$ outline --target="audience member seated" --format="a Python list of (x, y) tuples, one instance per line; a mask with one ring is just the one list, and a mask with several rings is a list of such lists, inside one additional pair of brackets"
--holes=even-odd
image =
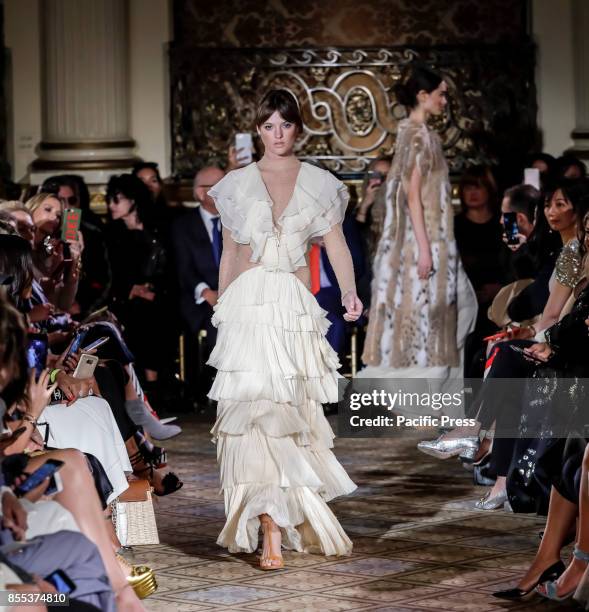
[(64, 208), (80, 208), (82, 212), (82, 218), (80, 227), (84, 240), (84, 248), (81, 258), (81, 269), (76, 296), (77, 314), (82, 318), (106, 305), (111, 279), (110, 264), (107, 255), (103, 232), (104, 225), (100, 217), (90, 209), (90, 195), (86, 184), (82, 177), (75, 175), (61, 175), (47, 178), (41, 187), (42, 192), (57, 195)]
[[(500, 342), (493, 347), (488, 361), (485, 383), (494, 378), (509, 378), (528, 377), (531, 372), (531, 363), (520, 358), (519, 354), (510, 349), (512, 345), (522, 349), (544, 340), (544, 330), (554, 325), (562, 315), (566, 314), (565, 306), (581, 276), (582, 269), (581, 258), (582, 253), (577, 234), (584, 228), (583, 221), (589, 207), (589, 181), (583, 180), (564, 182), (546, 202), (544, 211), (551, 229), (560, 233), (564, 245), (557, 261), (550, 284), (550, 294), (542, 315), (536, 326), (511, 328), (509, 336), (515, 340)], [(520, 406), (523, 398), (501, 397), (494, 387), (491, 393), (484, 383), (474, 404), (481, 407), (477, 416), (479, 425), (469, 428), (457, 428), (433, 441), (420, 442), (418, 448), (428, 454), (444, 459), (461, 453), (468, 461), (489, 455), (488, 439), (479, 445), (478, 435), (480, 430), (490, 430), (497, 417), (496, 410), (500, 409), (513, 419), (517, 413), (513, 406)], [(494, 441), (490, 459), (495, 467), (497, 476), (496, 481), (489, 493), (479, 503), (480, 509), (492, 509), (502, 506), (506, 499), (506, 477), (513, 454), (514, 438), (498, 437)], [(511, 410), (501, 409), (510, 406)]]
[[(529, 185), (519, 185), (506, 190), (502, 203), (502, 213), (515, 213), (519, 232), (517, 236), (519, 242), (515, 245), (507, 245), (511, 252), (508, 264), (508, 276), (516, 281), (532, 278), (532, 283), (515, 296), (507, 306), (506, 313), (510, 321), (520, 322), (533, 319), (542, 313), (549, 296), (549, 281), (559, 252), (562, 246), (562, 241), (559, 233), (551, 231), (544, 213), (544, 199), (540, 191)], [(507, 244), (507, 236), (503, 237)]]
[[(200, 368), (196, 354), (197, 339), (201, 330), (206, 331), (206, 340), (207, 354), (214, 348), (216, 337), (216, 330), (211, 323), (213, 308), (217, 301), (219, 266), (222, 250), (222, 231), (219, 215), (214, 202), (207, 192), (224, 177), (224, 171), (217, 167), (209, 166), (200, 170), (196, 175), (194, 181), (194, 197), (200, 204), (197, 208), (187, 213), (173, 224), (172, 232), (180, 295), (180, 307), (187, 334), (188, 353), (191, 363), (191, 378), (198, 387), (194, 390), (198, 400), (204, 403), (213, 375), (212, 369), (207, 366)], [(203, 365), (209, 355), (201, 355), (200, 360)]]
[[(575, 595), (586, 606), (588, 597), (587, 589), (589, 585), (587, 567), (589, 560), (589, 473), (589, 450), (586, 437), (588, 412), (586, 407), (587, 391), (586, 382), (589, 372), (587, 357), (589, 350), (589, 287), (585, 277), (578, 287), (577, 298), (570, 312), (559, 322), (546, 331), (546, 342), (533, 345), (527, 351), (536, 361), (535, 369), (538, 375), (532, 388), (531, 397), (540, 400), (523, 407), (523, 412), (533, 419), (528, 425), (535, 430), (527, 435), (538, 435), (547, 425), (561, 436), (557, 439), (537, 441), (536, 450), (544, 451), (533, 458), (532, 474), (542, 474), (549, 490), (549, 501), (547, 521), (536, 556), (528, 570), (515, 588), (493, 593), (496, 597), (507, 599), (520, 599), (535, 588), (539, 594), (550, 599), (563, 600)], [(566, 570), (561, 560), (561, 551), (572, 538), (576, 541), (573, 558)], [(542, 389), (549, 377), (556, 387), (548, 396)], [(578, 517), (578, 528), (574, 524)]]
[(167, 287), (166, 274), (166, 252), (162, 244), (145, 223), (146, 213), (153, 204), (148, 189), (140, 179), (129, 174), (111, 177), (107, 186), (108, 222), (106, 230), (106, 240), (112, 272), (112, 284), (110, 298), (111, 309), (120, 320), (125, 330), (125, 338), (139, 368), (138, 372), (146, 382), (152, 396), (157, 394), (158, 375), (171, 355), (169, 325), (164, 306)]
[(132, 174), (139, 179), (146, 185), (151, 197), (151, 206), (145, 206), (144, 217), (144, 222), (148, 229), (154, 233), (168, 251), (171, 251), (172, 243), (171, 229), (175, 219), (183, 215), (184, 211), (180, 208), (173, 208), (169, 206), (164, 195), (163, 188), (163, 181), (160, 175), (158, 164), (154, 162), (139, 162), (133, 167)]
[[(35, 414), (43, 409), (50, 397), (53, 387), (48, 385), (49, 371), (42, 372), (37, 382), (29, 375), (25, 348), (26, 333), (21, 316), (0, 297), (0, 392), (3, 406), (21, 402), (24, 408), (23, 417), (18, 424), (20, 437), (15, 433), (3, 439), (0, 450), (3, 473), (14, 476), (14, 484), (18, 485), (26, 478), (25, 469), (32, 472), (49, 458), (60, 458), (64, 463), (60, 473), (63, 489), (54, 495), (54, 500), (69, 510), (76, 521), (76, 526), (88, 539), (77, 533), (58, 532), (51, 536), (43, 536), (33, 540), (33, 546), (26, 547), (27, 555), (19, 554), (2, 557), (1, 561), (10, 563), (13, 569), (19, 566), (30, 573), (50, 574), (52, 569), (64, 569), (77, 585), (71, 597), (97, 605), (98, 609), (114, 610), (109, 582), (116, 597), (118, 610), (144, 610), (132, 589), (127, 588), (137, 579), (130, 575), (134, 570), (128, 570), (129, 580), (115, 554), (108, 529), (86, 460), (76, 451), (52, 451), (29, 458), (25, 455), (13, 455), (28, 447), (34, 449), (39, 446), (35, 441)], [(15, 539), (22, 540), (35, 526), (27, 524), (26, 512), (8, 489), (2, 488), (2, 512), (4, 526), (10, 528)], [(34, 499), (46, 491), (47, 481), (26, 495)], [(4, 456), (11, 453), (10, 471)], [(96, 555), (91, 541), (97, 546), (102, 562)], [(31, 520), (37, 520), (38, 513), (31, 512)], [(42, 591), (49, 586), (36, 582)], [(2, 534), (2, 543), (7, 543), (5, 530)], [(108, 579), (99, 579), (106, 572)], [(46, 523), (52, 532), (55, 527)]]
[(369, 261), (373, 261), (384, 223), (386, 212), (386, 181), (392, 162), (391, 157), (382, 156), (370, 161), (361, 189), (361, 198), (356, 209), (356, 220), (364, 229), (366, 247)]
[(580, 159), (570, 154), (565, 154), (555, 160), (555, 180), (559, 181), (563, 179), (575, 179), (584, 178), (587, 174), (586, 166)]
[[(540, 174), (540, 186), (542, 191), (551, 191), (554, 187), (556, 164), (556, 159), (552, 155), (542, 152), (529, 154), (525, 168), (535, 168), (539, 170)], [(523, 178), (523, 170), (522, 172), (522, 180)]]
[(80, 231), (78, 240), (61, 241), (60, 233), (63, 207), (59, 199), (54, 195), (41, 192), (26, 202), (26, 207), (30, 214), (35, 227), (34, 252), (35, 276), (40, 283), (50, 302), (60, 310), (68, 312), (72, 306), (77, 292), (83, 246), (83, 237)]
[(502, 230), (498, 213), (496, 184), (490, 169), (480, 166), (468, 169), (461, 179), (459, 189), (462, 210), (455, 218), (454, 231), (458, 250), (466, 273), (476, 293), (479, 308), (475, 328), (466, 341), (465, 350), (465, 363), (470, 363), (483, 338), (495, 332), (498, 327), (487, 318), (487, 311), (497, 293), (506, 282), (506, 272), (501, 266), (502, 259), (501, 254), (505, 249), (502, 239)]

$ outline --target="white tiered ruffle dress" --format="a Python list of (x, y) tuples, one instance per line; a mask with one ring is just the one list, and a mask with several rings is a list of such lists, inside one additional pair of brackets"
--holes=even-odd
[(322, 403), (338, 401), (338, 357), (324, 337), (330, 322), (309, 289), (293, 273), (298, 267), (306, 265), (305, 255), (310, 238), (323, 235), (343, 219), (348, 198), (346, 187), (329, 173), (308, 164), (303, 164), (290, 202), (282, 216), (280, 234), (272, 221), (271, 202), (256, 164), (244, 168), (231, 172), (209, 192), (215, 200), (224, 226), (231, 230), (234, 241), (252, 247), (251, 261), (260, 264), (241, 273), (225, 290), (214, 309), (213, 323), (218, 329), (217, 343), (207, 363), (218, 371), (208, 396), (218, 402), (217, 419), (212, 431), (216, 443), (227, 521), (216, 542), (231, 552), (253, 552), (258, 546), (259, 515), (267, 512), (281, 528), (284, 547), (298, 551), (317, 552), (327, 555), (342, 555), (351, 553), (352, 543), (325, 502), (349, 493), (356, 488), (332, 452), (334, 434), (323, 413)]

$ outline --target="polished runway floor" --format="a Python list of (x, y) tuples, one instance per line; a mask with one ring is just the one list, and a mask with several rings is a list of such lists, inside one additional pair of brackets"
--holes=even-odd
[(223, 505), (218, 490), (215, 450), (208, 434), (211, 424), (183, 419), (184, 434), (167, 445), (171, 452), (171, 466), (186, 482), (180, 493), (156, 501), (161, 545), (135, 548), (135, 562), (147, 563), (156, 570), (160, 589), (145, 602), (150, 611), (248, 610), (317, 610), (322, 612), (356, 610), (416, 611), (567, 610), (571, 606), (551, 604), (535, 596), (515, 605), (492, 598), (490, 593), (513, 583), (527, 565), (536, 548), (542, 521), (532, 516), (473, 510), (473, 503), (484, 490), (473, 486), (470, 475), (454, 459), (441, 462), (424, 456), (415, 449), (416, 439), (338, 439), (336, 453), (359, 487), (354, 495), (330, 504), (355, 544), (353, 556), (344, 559), (285, 552), (286, 570), (266, 573), (258, 570), (255, 555), (229, 555), (214, 543), (223, 522)]

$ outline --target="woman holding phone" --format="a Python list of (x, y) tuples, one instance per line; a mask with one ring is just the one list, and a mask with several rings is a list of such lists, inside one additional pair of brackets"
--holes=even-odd
[(341, 229), (349, 197), (346, 187), (330, 173), (296, 159), (293, 145), (304, 128), (297, 101), (287, 90), (272, 90), (264, 97), (257, 112), (256, 126), (265, 150), (261, 160), (229, 173), (211, 191), (223, 225), (223, 248), (219, 280), (219, 296), (212, 322), (218, 329), (217, 341), (208, 363), (218, 370), (208, 397), (218, 402), (217, 419), (212, 431), (216, 440), (227, 521), (217, 541), (231, 552), (252, 552), (257, 548), (259, 526), (263, 531), (263, 548), (259, 566), (265, 571), (283, 568), (282, 548), (333, 555), (350, 554), (353, 545), (325, 502), (356, 488), (331, 451), (334, 436), (320, 404), (337, 401), (338, 357), (325, 338), (329, 322), (310, 291), (310, 276), (307, 253), (310, 240), (322, 236), (340, 287), (346, 321), (358, 320), (363, 306), (357, 297), (351, 256)]
[(45, 192), (41, 192), (29, 199), (25, 205), (32, 218), (35, 227), (34, 250), (35, 275), (41, 284), (49, 301), (59, 309), (66, 312), (70, 310), (74, 302), (78, 286), (81, 264), (81, 258), (84, 247), (82, 233), (78, 232), (77, 240), (70, 239), (66, 242), (60, 239), (60, 234), (63, 212), (63, 206), (57, 196)]
[[(396, 87), (397, 100), (409, 109), (409, 117), (399, 123), (393, 164), (388, 176), (386, 192), (386, 213), (383, 232), (376, 253), (368, 329), (362, 360), (368, 367), (360, 374), (364, 377), (379, 376), (375, 368), (385, 372), (400, 371), (405, 377), (424, 376), (442, 378), (448, 375), (448, 369), (459, 366), (460, 360), (457, 336), (459, 277), (464, 277), (454, 237), (451, 192), (447, 166), (439, 138), (427, 125), (428, 117), (441, 115), (447, 104), (447, 84), (440, 75), (422, 65), (412, 65), (407, 78)], [(465, 296), (469, 304), (468, 315), (477, 313), (471, 285), (464, 278)]]

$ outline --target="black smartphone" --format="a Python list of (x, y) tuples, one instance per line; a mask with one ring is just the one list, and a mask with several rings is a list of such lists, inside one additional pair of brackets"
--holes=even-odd
[(63, 570), (59, 569), (53, 572), (43, 579), (53, 585), (59, 593), (64, 593), (68, 594), (72, 592), (76, 589), (76, 585), (66, 573)]
[(503, 223), (508, 245), (515, 245), (519, 244), (518, 234), (520, 233), (517, 223), (516, 213), (512, 212), (503, 213)]
[(21, 497), (27, 493), (33, 490), (43, 483), (47, 479), (53, 476), (64, 464), (64, 462), (59, 460), (49, 459), (46, 463), (33, 472), (25, 481), (15, 488), (15, 493), (17, 497)]
[(36, 374), (36, 379), (38, 379), (41, 373), (46, 366), (48, 351), (48, 339), (46, 334), (28, 334), (28, 343), (26, 352), (28, 365), (30, 369), (34, 369)]
[(525, 352), (524, 348), (520, 347), (521, 346), (511, 345), (510, 343), (509, 348), (518, 353), (522, 355), (526, 360), (539, 364), (543, 363), (542, 361)]

